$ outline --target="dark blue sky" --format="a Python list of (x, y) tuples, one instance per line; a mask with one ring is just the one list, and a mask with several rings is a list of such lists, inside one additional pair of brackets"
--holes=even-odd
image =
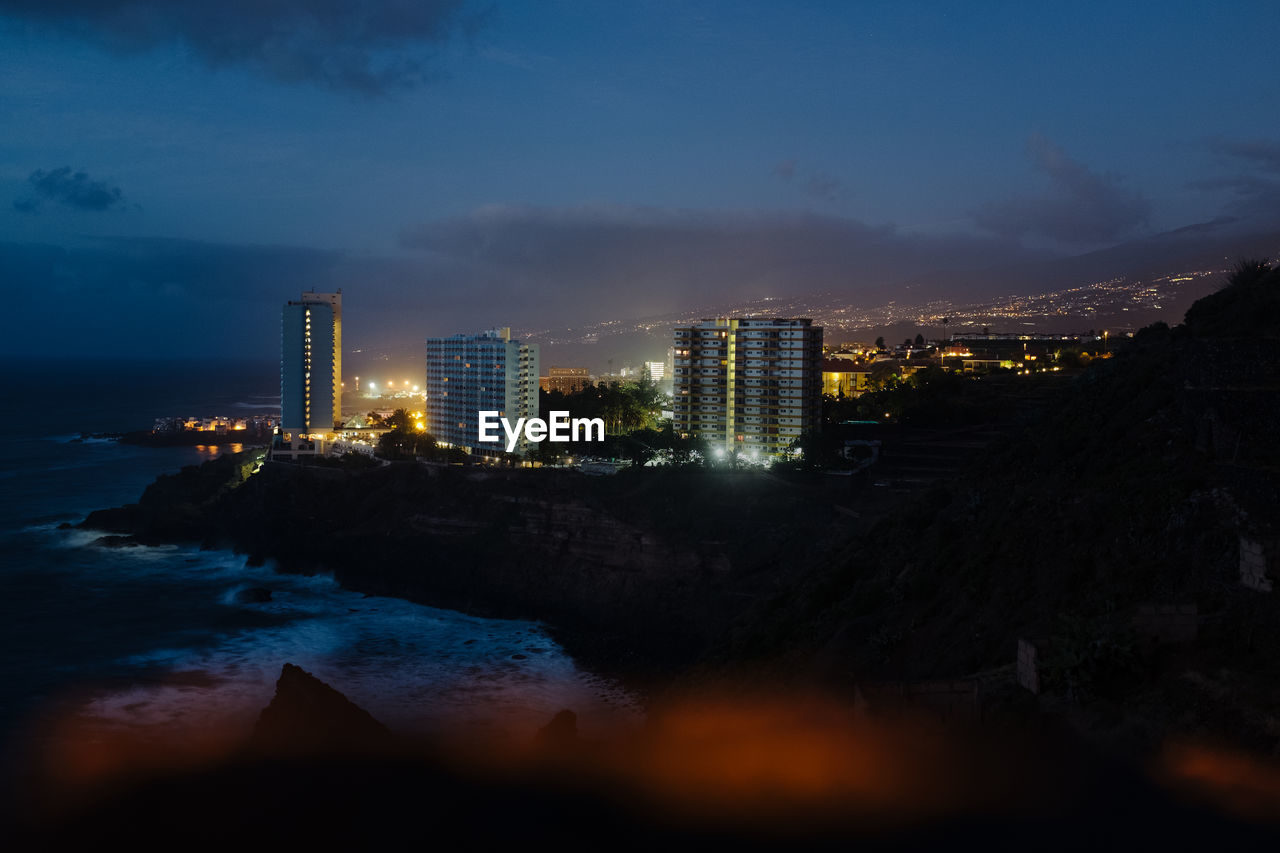
[[(280, 303), (302, 286), (345, 287), (352, 338), (367, 342), (383, 332), (400, 341), (493, 325), (538, 326), (695, 307), (727, 296), (839, 289), (856, 294), (932, 269), (992, 265), (1055, 253), (1079, 252), (1227, 216), (1235, 228), (1274, 226), (1280, 208), (1280, 81), (1272, 60), (1280, 10), (1275, 2), (1171, 3), (442, 2), (98, 0), (0, 1), (0, 158), (1, 286), (29, 319), (9, 317), (4, 349), (271, 353)], [(58, 308), (62, 324), (37, 319)]]

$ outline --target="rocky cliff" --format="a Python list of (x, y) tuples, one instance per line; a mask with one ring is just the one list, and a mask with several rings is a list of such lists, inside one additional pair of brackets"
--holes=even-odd
[(820, 475), (802, 475), (790, 480), (756, 472), (638, 471), (600, 479), (565, 470), (489, 470), (408, 463), (357, 471), (269, 463), (252, 476), (253, 457), (238, 454), (158, 480), (135, 505), (92, 513), (85, 526), (134, 535), (139, 542), (198, 541), (210, 547), (232, 547), (256, 561), (275, 560), (287, 572), (330, 572), (346, 587), (487, 615), (546, 620), (579, 657), (637, 673), (692, 662), (751, 601), (771, 596), (847, 534), (847, 524), (833, 524), (835, 512)]

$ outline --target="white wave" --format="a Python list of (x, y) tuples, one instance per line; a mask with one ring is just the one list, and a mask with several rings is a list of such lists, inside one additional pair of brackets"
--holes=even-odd
[[(292, 662), (333, 686), (395, 730), (405, 732), (426, 731), (463, 720), (469, 728), (531, 733), (564, 707), (577, 711), (585, 734), (635, 720), (640, 712), (634, 698), (614, 683), (581, 671), (538, 624), (479, 618), (386, 598), (367, 598), (335, 587), (298, 591), (314, 579), (305, 579), (293, 592), (259, 605), (240, 605), (285, 615), (302, 616), (284, 624), (224, 634), (202, 650), (158, 649), (120, 661), (131, 666), (155, 666), (174, 673), (198, 671), (209, 678), (208, 684), (133, 688), (124, 695), (104, 697), (91, 711), (97, 715), (119, 716), (127, 705), (132, 722), (154, 722), (211, 713), (249, 718), (269, 702), (283, 662)], [(262, 584), (279, 588), (281, 575)]]
[[(222, 718), (250, 725), (257, 712), (270, 701), (283, 662), (295, 663), (339, 690), (394, 730), (406, 732), (426, 731), (463, 721), (468, 728), (530, 735), (563, 707), (576, 710), (584, 734), (635, 721), (641, 712), (634, 698), (618, 685), (583, 671), (536, 623), (482, 618), (390, 598), (367, 596), (341, 588), (331, 576), (278, 574), (273, 564), (249, 567), (244, 557), (228, 551), (202, 551), (193, 546), (168, 546), (100, 549), (106, 557), (83, 569), (90, 583), (97, 572), (117, 578), (122, 574), (171, 582), (185, 578), (199, 586), (210, 586), (217, 605), (270, 615), (273, 623), (230, 630), (207, 624), (190, 626), (196, 647), (165, 646), (119, 659), (119, 665), (156, 672), (153, 682), (97, 697), (83, 711), (112, 725), (192, 724)], [(100, 531), (58, 531), (71, 547), (91, 547)], [(236, 602), (236, 592), (253, 586), (273, 590), (270, 602)], [(170, 685), (164, 678), (181, 673), (199, 673), (201, 678), (180, 678)]]

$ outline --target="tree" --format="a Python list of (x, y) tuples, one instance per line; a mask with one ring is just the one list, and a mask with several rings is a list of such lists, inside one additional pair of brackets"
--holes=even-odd
[(923, 347), (925, 343), (924, 336), (919, 333), (915, 336), (914, 343), (915, 347)]
[(394, 411), (385, 421), (385, 425), (392, 429), (407, 432), (413, 429), (414, 423), (412, 418), (406, 409), (400, 408)]
[(1276, 337), (1280, 332), (1280, 268), (1273, 268), (1267, 260), (1239, 260), (1228, 280), (1226, 286), (1196, 302), (1185, 314), (1184, 327), (1197, 337), (1238, 336)]
[(883, 336), (880, 336), (875, 339), (875, 345), (878, 350), (885, 350), (885, 340)]

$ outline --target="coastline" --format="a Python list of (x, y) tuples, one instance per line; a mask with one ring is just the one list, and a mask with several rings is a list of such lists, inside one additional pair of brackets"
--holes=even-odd
[(271, 559), (284, 573), (330, 573), (344, 589), (389, 596), (478, 616), (536, 620), (587, 670), (618, 680), (645, 696), (694, 664), (747, 609), (849, 535), (847, 526), (837, 526), (826, 480), (805, 476), (794, 482), (753, 472), (645, 471), (603, 479), (557, 470), (467, 470), (403, 463), (363, 472), (268, 463), (251, 475), (259, 454), (244, 450), (156, 480), (136, 504), (93, 512), (78, 526), (101, 531), (113, 544), (191, 542), (210, 548), (229, 548), (256, 565)]

